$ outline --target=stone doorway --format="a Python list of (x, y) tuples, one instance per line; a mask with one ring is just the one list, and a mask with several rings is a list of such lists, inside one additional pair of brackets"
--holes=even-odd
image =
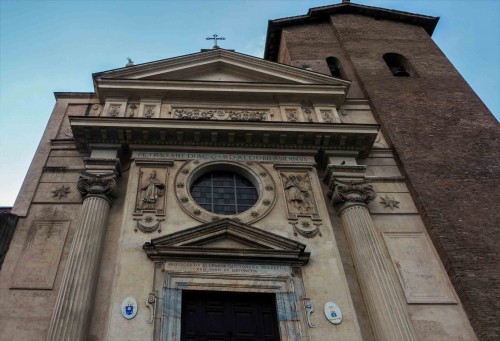
[(276, 307), (276, 294), (209, 291), (195, 291), (183, 290), (182, 296), (181, 341), (280, 341)]
[[(149, 258), (155, 262), (154, 270), (153, 289), (150, 294), (152, 315), (151, 320), (154, 324), (154, 340), (161, 341), (200, 340), (267, 340), (298, 341), (309, 340), (309, 329), (305, 304), (308, 299), (303, 286), (301, 267), (308, 262), (310, 253), (304, 250), (307, 246), (298, 242), (243, 223), (228, 219), (223, 219), (153, 239), (143, 247)], [(260, 338), (256, 337), (224, 338), (228, 335), (221, 335), (216, 338), (185, 338), (183, 333), (185, 329), (182, 318), (185, 314), (184, 296), (186, 292), (214, 293), (219, 299), (230, 293), (238, 298), (219, 305), (225, 307), (219, 309), (235, 309), (233, 301), (237, 301), (246, 295), (266, 299), (274, 308), (275, 321), (272, 328), (271, 338)], [(204, 315), (207, 308), (200, 308)]]

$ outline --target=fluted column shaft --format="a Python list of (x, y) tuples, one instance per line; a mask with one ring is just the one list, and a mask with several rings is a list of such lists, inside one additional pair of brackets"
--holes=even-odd
[(82, 210), (73, 240), (58, 295), (47, 339), (51, 341), (59, 341), (66, 340), (71, 341), (86, 340), (96, 287), (102, 251), (102, 246), (107, 224), (111, 201), (110, 197), (115, 191), (115, 174), (98, 175), (82, 172), (78, 185), (79, 190), (85, 197), (82, 206)]
[(375, 198), (375, 191), (365, 184), (352, 185), (337, 185), (332, 200), (338, 210), (350, 247), (365, 302), (376, 339), (382, 341), (392, 340), (396, 341), (417, 340), (413, 327), (403, 304), (400, 300), (381, 246), (366, 203)]

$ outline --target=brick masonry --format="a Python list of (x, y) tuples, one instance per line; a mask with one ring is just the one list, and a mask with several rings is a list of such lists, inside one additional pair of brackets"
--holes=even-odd
[[(424, 30), (417, 26), (353, 14), (336, 14), (330, 18), (330, 23), (304, 24), (283, 29), (282, 38), (292, 65), (299, 66), (307, 62), (315, 71), (328, 73), (325, 57), (334, 56), (341, 60), (346, 77), (353, 81), (350, 97), (359, 97), (365, 94), (371, 101), (375, 115), (399, 159), (400, 166), (430, 234), (478, 337), (483, 340), (500, 339), (500, 270), (498, 257), (500, 234), (500, 156), (500, 126), (490, 112)], [(393, 77), (382, 58), (386, 52), (400, 53), (408, 58), (418, 76), (410, 78)]]

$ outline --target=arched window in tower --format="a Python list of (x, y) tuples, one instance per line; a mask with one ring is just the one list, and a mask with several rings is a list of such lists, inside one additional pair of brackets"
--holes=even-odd
[(335, 57), (329, 56), (331, 57), (326, 58), (326, 61), (328, 65), (330, 72), (333, 77), (342, 77), (342, 75), (340, 61)]
[(387, 65), (390, 70), (395, 77), (410, 77), (415, 75), (413, 71), (407, 58), (400, 54), (396, 53), (387, 53), (382, 56)]

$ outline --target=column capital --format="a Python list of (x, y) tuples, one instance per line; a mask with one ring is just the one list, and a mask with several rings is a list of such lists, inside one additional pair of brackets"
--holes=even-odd
[(334, 185), (334, 189), (331, 201), (334, 207), (339, 213), (346, 208), (355, 205), (359, 205), (364, 206), (376, 198), (376, 193), (372, 186), (367, 183), (369, 182), (345, 182), (335, 181)]
[(108, 173), (102, 174), (96, 174), (84, 171), (81, 171), (77, 186), (78, 190), (84, 198), (94, 197), (98, 197), (102, 198), (106, 200), (111, 204), (111, 199), (116, 196), (116, 181), (117, 173), (115, 172)]

